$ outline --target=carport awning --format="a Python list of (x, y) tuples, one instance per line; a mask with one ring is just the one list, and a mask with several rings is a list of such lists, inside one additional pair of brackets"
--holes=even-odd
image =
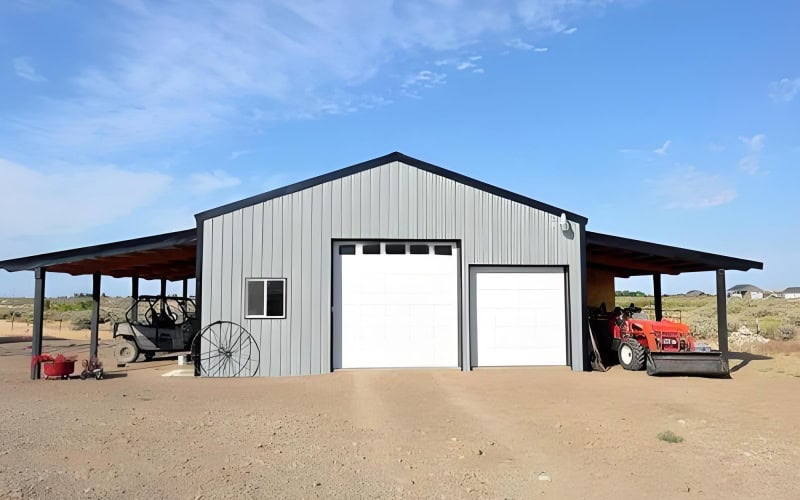
[(587, 259), (587, 267), (611, 271), (618, 277), (659, 274), (678, 274), (686, 272), (713, 271), (720, 269), (746, 271), (750, 269), (763, 269), (763, 263), (759, 262), (654, 243), (587, 231), (586, 235)]
[(115, 277), (137, 277), (145, 279), (164, 279), (176, 281), (195, 277), (197, 244), (196, 229), (181, 231), (110, 243), (8, 260), (0, 262), (0, 268), (10, 272), (41, 268), (51, 272), (57, 272), (76, 275), (98, 274)]

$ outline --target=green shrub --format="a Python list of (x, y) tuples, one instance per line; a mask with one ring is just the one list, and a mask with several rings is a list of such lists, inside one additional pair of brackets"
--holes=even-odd
[(670, 430), (659, 433), (657, 436), (659, 440), (670, 443), (680, 443), (684, 441), (684, 438), (675, 434)]
[(88, 318), (78, 318), (71, 321), (71, 328), (74, 330), (82, 330), (91, 328), (91, 320)]
[(87, 301), (81, 301), (70, 303), (58, 303), (50, 304), (49, 309), (60, 312), (80, 311), (91, 310), (93, 306), (93, 302), (89, 300)]

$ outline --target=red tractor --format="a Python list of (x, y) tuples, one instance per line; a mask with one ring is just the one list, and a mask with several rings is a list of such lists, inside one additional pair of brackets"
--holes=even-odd
[(662, 374), (690, 374), (714, 376), (728, 376), (729, 372), (727, 362), (719, 351), (713, 352), (707, 346), (698, 351), (688, 325), (665, 319), (657, 321), (635, 317), (642, 309), (630, 307), (625, 309), (617, 308), (609, 318), (609, 328), (613, 335), (612, 348), (617, 352), (620, 364), (627, 370), (641, 370), (646, 368), (650, 375)]

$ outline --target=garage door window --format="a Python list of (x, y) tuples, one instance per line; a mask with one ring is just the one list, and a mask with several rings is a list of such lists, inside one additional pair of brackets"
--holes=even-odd
[(364, 244), (362, 250), (363, 254), (380, 254), (380, 244)]
[(437, 255), (452, 255), (452, 246), (448, 245), (437, 245), (435, 246), (434, 247), (434, 253)]
[(405, 254), (406, 250), (405, 244), (386, 244), (386, 254), (394, 255), (399, 254)]
[(286, 278), (248, 278), (246, 282), (245, 290), (246, 318), (251, 319), (274, 319), (285, 318)]

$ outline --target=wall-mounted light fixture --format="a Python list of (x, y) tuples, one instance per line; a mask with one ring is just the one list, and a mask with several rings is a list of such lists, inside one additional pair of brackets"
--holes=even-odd
[(559, 226), (562, 232), (567, 232), (571, 231), (571, 225), (565, 213), (561, 213), (559, 221)]

